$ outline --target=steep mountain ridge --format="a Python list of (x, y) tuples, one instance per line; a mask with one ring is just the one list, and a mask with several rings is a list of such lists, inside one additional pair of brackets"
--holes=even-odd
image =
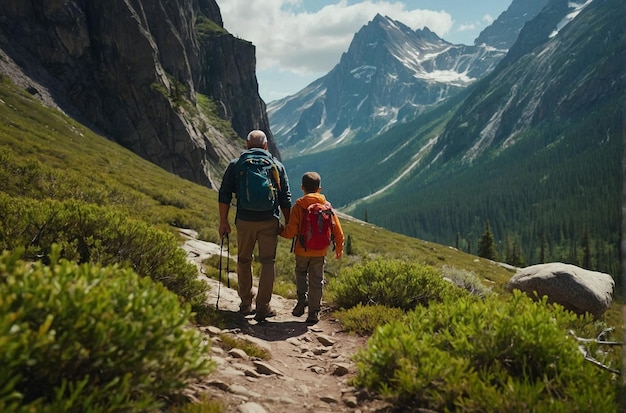
[(186, 0), (175, 2), (156, 0), (93, 2), (75, 1), (53, 2), (42, 0), (8, 0), (0, 3), (0, 43), (3, 73), (36, 96), (45, 96), (44, 102), (55, 105), (146, 159), (189, 180), (211, 187), (216, 187), (226, 162), (243, 147), (242, 138), (253, 128), (264, 128), (270, 136), (272, 150), (278, 154), (273, 143), (264, 104), (258, 95), (255, 74), (255, 47), (250, 43), (236, 38), (224, 31), (219, 8), (214, 0)]
[(276, 140), (286, 157), (304, 150), (320, 150), (354, 141), (362, 141), (383, 132), (395, 124), (410, 121), (419, 114), (462, 90), (474, 81), (490, 72), (504, 55), (505, 51), (483, 45), (475, 46), (455, 45), (448, 43), (426, 28), (414, 31), (402, 23), (377, 14), (373, 20), (356, 33), (347, 52), (343, 54), (339, 63), (326, 75), (296, 94), (268, 104), (268, 113)]
[[(580, 12), (583, 8), (565, 0), (555, 0), (535, 19), (530, 21), (520, 35), (520, 40), (490, 77), (484, 88), (479, 88), (467, 98), (457, 116), (447, 125), (446, 130), (434, 148), (433, 156), (445, 161), (459, 155), (462, 162), (473, 162), (481, 153), (499, 152), (514, 144), (517, 136), (524, 131), (539, 126), (542, 122), (558, 119), (562, 122), (582, 116), (597, 103), (608, 102), (624, 93), (625, 75), (623, 69), (615, 65), (622, 56), (626, 59), (620, 31), (615, 29), (611, 11), (598, 6), (598, 14), (591, 16), (581, 15), (577, 23), (562, 27), (558, 36), (552, 35), (568, 13)], [(591, 26), (593, 30), (580, 30), (585, 26)], [(593, 20), (593, 25), (586, 23), (586, 19)], [(493, 96), (500, 97), (495, 102)]]

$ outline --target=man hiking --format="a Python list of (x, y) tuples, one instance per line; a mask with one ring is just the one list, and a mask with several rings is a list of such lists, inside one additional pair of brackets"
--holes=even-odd
[(237, 197), (235, 223), (237, 230), (237, 239), (238, 255), (237, 260), (238, 294), (241, 300), (239, 312), (245, 315), (252, 314), (252, 303), (255, 296), (253, 289), (252, 262), (254, 246), (258, 243), (258, 254), (261, 265), (256, 302), (256, 313), (254, 319), (259, 322), (276, 315), (270, 304), (275, 276), (275, 261), (280, 223), (281, 211), (286, 225), (289, 219), (291, 204), (291, 196), (287, 174), (282, 163), (272, 156), (268, 150), (268, 142), (266, 134), (260, 130), (253, 130), (248, 134), (246, 142), (247, 150), (243, 151), (238, 158), (231, 160), (224, 174), (218, 197), (220, 219), (219, 234), (222, 238), (231, 232), (228, 216), (233, 194)]

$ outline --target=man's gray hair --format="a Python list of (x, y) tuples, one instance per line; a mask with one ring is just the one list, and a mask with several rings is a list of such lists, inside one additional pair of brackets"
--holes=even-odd
[(263, 148), (268, 142), (266, 134), (260, 130), (252, 130), (247, 136), (247, 141), (248, 147), (255, 148)]

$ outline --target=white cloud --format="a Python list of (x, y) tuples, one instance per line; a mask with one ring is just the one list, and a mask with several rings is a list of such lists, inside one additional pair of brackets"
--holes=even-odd
[(460, 24), (457, 29), (457, 31), (461, 32), (466, 31), (471, 31), (476, 30), (477, 26), (476, 24), (472, 23), (467, 23), (465, 24)]
[(365, 1), (350, 5), (344, 0), (329, 4), (314, 12), (308, 12), (302, 9), (300, 0), (265, 0), (261, 1), (239, 0), (224, 0), (219, 2), (225, 28), (234, 35), (252, 42), (256, 47), (257, 67), (260, 71), (276, 68), (302, 74), (327, 72), (338, 63), (342, 53), (346, 51), (355, 33), (378, 13), (399, 21), (414, 29), (420, 29), (426, 26), (441, 37), (448, 33), (453, 24), (451, 15), (444, 11), (421, 10), (417, 9), (409, 10), (405, 4), (395, 1)]
[(485, 14), (482, 18), (482, 22), (487, 26), (493, 23), (495, 19), (489, 14)]
[(463, 23), (458, 25), (456, 29), (457, 32), (463, 32), (476, 31), (493, 23), (494, 19), (491, 15), (485, 14), (479, 21)]

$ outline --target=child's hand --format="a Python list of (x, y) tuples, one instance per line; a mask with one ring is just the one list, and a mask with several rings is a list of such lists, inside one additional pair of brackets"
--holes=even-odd
[(335, 257), (336, 259), (340, 259), (341, 258), (343, 254), (342, 251), (336, 251), (335, 253)]

